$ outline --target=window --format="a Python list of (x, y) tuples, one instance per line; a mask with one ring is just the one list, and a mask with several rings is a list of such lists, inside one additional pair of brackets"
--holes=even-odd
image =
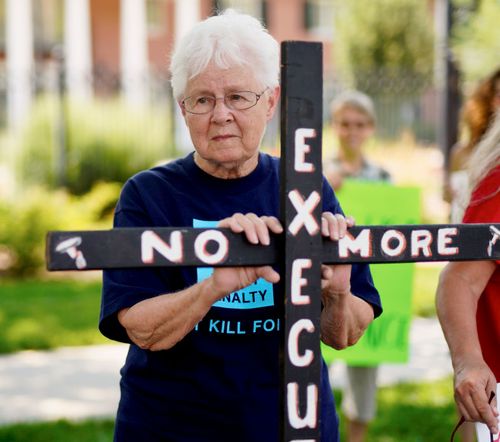
[(147, 31), (150, 36), (164, 32), (166, 25), (166, 0), (146, 0), (146, 7)]
[(311, 33), (331, 40), (334, 32), (334, 11), (336, 2), (331, 0), (306, 0), (304, 3), (304, 25), (306, 30)]
[(232, 8), (240, 12), (248, 14), (253, 16), (263, 21), (266, 26), (267, 17), (266, 14), (266, 1), (248, 0), (214, 0), (214, 10), (223, 10), (228, 8)]

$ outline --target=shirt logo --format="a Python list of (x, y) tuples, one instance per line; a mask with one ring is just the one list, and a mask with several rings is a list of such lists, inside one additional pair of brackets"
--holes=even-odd
[[(274, 299), (273, 284), (261, 278), (260, 278), (252, 284), (238, 291), (232, 293), (213, 304), (213, 307), (227, 308), (232, 309), (252, 309), (274, 306)], [(198, 228), (212, 228), (217, 226), (218, 221), (210, 221), (193, 219), (193, 227)], [(213, 268), (202, 267), (197, 269), (197, 283), (209, 277), (213, 272)]]

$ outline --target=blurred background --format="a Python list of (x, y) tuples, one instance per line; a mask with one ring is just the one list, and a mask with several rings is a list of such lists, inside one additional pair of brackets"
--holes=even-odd
[[(277, 40), (321, 41), (324, 45), (324, 156), (332, 154), (336, 148), (329, 124), (329, 102), (342, 90), (355, 88), (373, 97), (377, 116), (377, 134), (367, 154), (391, 173), (397, 185), (419, 187), (422, 197), (422, 223), (448, 223), (449, 207), (442, 194), (451, 148), (463, 135), (459, 114), (463, 102), (480, 81), (497, 68), (500, 60), (500, 0), (58, 0), (0, 0), (0, 353), (13, 355), (24, 350), (54, 349), (69, 346), (110, 344), (97, 333), (100, 287), (98, 271), (81, 274), (48, 274), (44, 269), (44, 243), (46, 231), (111, 228), (113, 209), (124, 181), (136, 172), (193, 150), (169, 86), (168, 59), (176, 40), (198, 21), (221, 9), (231, 7), (261, 19)], [(380, 391), (380, 418), (370, 431), (370, 440), (443, 441), (455, 418), (450, 378), (417, 386), (403, 384)], [(13, 425), (0, 417), (0, 441), (37, 440), (111, 440), (112, 418), (75, 424), (64, 421), (38, 426), (30, 424)], [(412, 315), (434, 319), (434, 292), (441, 265), (417, 265), (412, 302)], [(279, 153), (279, 117), (269, 125), (264, 141), (264, 149)], [(60, 438), (49, 432), (55, 427), (63, 428)], [(50, 437), (37, 439), (45, 430)], [(0, 357), (0, 388), (3, 383)]]

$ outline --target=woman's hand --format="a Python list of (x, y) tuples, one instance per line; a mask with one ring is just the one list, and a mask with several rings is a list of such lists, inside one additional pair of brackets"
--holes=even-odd
[[(321, 286), (323, 299), (329, 297), (344, 296), (350, 293), (350, 285), (351, 265), (345, 264), (339, 264), (337, 265), (322, 265), (322, 277)], [(322, 223), (321, 227), (322, 235), (328, 237), (332, 240), (337, 241), (344, 237), (348, 228), (354, 226), (355, 222), (352, 217), (345, 217), (340, 214), (333, 214), (330, 212), (323, 212), (321, 219)]]
[(498, 433), (498, 412), (496, 407), (497, 401), (495, 397), (491, 403), (488, 403), (491, 392), (496, 392), (496, 380), (494, 375), (485, 362), (476, 355), (472, 355), (456, 363), (455, 370), (455, 399), (460, 412), (466, 421), (484, 422), (493, 434)]
[[(211, 277), (212, 287), (215, 293), (219, 299), (231, 293), (247, 286), (251, 284), (261, 277), (272, 283), (277, 283), (281, 276), (270, 266), (248, 266), (244, 267), (216, 267)], [(235, 233), (244, 233), (248, 241), (252, 244), (260, 244), (265, 246), (270, 244), (270, 232), (277, 234), (282, 233), (283, 229), (278, 219), (272, 216), (263, 216), (259, 217), (252, 213), (243, 214), (237, 213), (232, 216), (224, 219), (218, 223), (218, 227), (229, 228)]]
[[(323, 309), (321, 313), (321, 337), (324, 343), (337, 349), (341, 349), (354, 344), (359, 339), (366, 328), (373, 319), (373, 309), (368, 303), (352, 294), (350, 285), (351, 265), (345, 264), (337, 264), (335, 265), (322, 265), (321, 281)], [(322, 214), (322, 234), (332, 240), (340, 240), (345, 236), (348, 228), (355, 225), (353, 217), (344, 217), (343, 215), (326, 212)]]
[(497, 412), (494, 408), (496, 404), (496, 399), (488, 406), (489, 394), (496, 391), (496, 379), (484, 361), (478, 333), (477, 319), (476, 315), (479, 301), (488, 282), (497, 268), (497, 264), (493, 261), (452, 261), (447, 264), (441, 272), (436, 294), (436, 305), (438, 317), (450, 350), (455, 376), (455, 399), (460, 412), (467, 421), (481, 421), (487, 424), (492, 432), (498, 432)]

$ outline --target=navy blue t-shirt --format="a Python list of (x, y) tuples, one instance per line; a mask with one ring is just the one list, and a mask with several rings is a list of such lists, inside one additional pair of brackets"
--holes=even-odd
[[(126, 363), (121, 371), (121, 397), (115, 426), (115, 441), (132, 441), (275, 442), (279, 439), (280, 392), (279, 348), (282, 324), (279, 311), (283, 301), (281, 286), (259, 280), (253, 284), (216, 302), (202, 321), (184, 339), (168, 350), (154, 352), (142, 349), (131, 343)], [(216, 178), (204, 172), (195, 164), (192, 153), (186, 157), (135, 175), (125, 184), (115, 212), (115, 227), (200, 227), (213, 226), (220, 220), (237, 212), (279, 216), (279, 159), (260, 153), (258, 167), (249, 175), (242, 178), (227, 180)], [(101, 333), (112, 339), (130, 343), (129, 338), (117, 319), (117, 312), (156, 295), (178, 291), (196, 283), (209, 275), (212, 269), (173, 268), (150, 268), (104, 271), (100, 324)], [(338, 442), (338, 422), (326, 365), (323, 361), (321, 391), (321, 426), (322, 442)], [(381, 313), (380, 299), (367, 265), (352, 265), (351, 291), (373, 305), (376, 317)], [(327, 182), (323, 178), (323, 211), (341, 212), (340, 206)]]

